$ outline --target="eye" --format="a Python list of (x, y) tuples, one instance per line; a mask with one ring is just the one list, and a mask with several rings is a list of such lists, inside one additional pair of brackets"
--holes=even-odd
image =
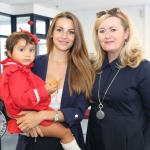
[(22, 52), (26, 51), (22, 48), (19, 50)]
[(69, 34), (75, 34), (75, 32), (71, 30), (70, 29)]
[(56, 31), (61, 32), (62, 30), (63, 29), (57, 28)]
[(35, 49), (30, 49), (30, 52), (35, 52)]
[(115, 29), (111, 29), (112, 32), (115, 32), (117, 30)]
[(105, 33), (105, 30), (101, 29), (100, 28), (99, 33)]

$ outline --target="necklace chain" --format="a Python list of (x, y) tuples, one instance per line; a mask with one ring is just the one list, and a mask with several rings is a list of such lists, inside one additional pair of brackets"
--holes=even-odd
[(108, 91), (110, 87), (115, 79), (121, 68), (119, 68), (117, 72), (110, 83), (106, 90), (102, 99), (102, 102), (100, 99), (100, 88), (101, 76), (102, 72), (101, 70), (99, 81), (98, 94), (99, 103), (98, 107), (100, 108), (100, 111), (103, 107), (103, 102)]

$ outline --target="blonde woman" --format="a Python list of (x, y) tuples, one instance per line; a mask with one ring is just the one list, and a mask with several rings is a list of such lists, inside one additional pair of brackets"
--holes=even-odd
[(89, 118), (86, 142), (86, 150), (150, 150), (150, 81), (150, 62), (144, 58), (144, 53), (141, 46), (140, 42), (137, 37), (135, 33), (134, 28), (132, 21), (128, 15), (127, 15), (118, 8), (113, 8), (113, 9), (100, 12), (96, 14), (97, 16), (96, 21), (94, 27), (94, 41), (97, 54), (93, 61), (93, 66), (97, 73), (94, 85), (92, 91), (92, 97), (91, 110)]

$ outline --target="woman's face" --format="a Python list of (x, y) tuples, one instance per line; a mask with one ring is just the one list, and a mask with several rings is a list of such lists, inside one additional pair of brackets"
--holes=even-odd
[(119, 55), (124, 45), (125, 41), (128, 38), (129, 32), (128, 28), (125, 32), (123, 26), (121, 24), (121, 20), (119, 18), (112, 16), (114, 17), (109, 17), (103, 21), (102, 22), (99, 26), (98, 31), (98, 37), (101, 47), (109, 54), (114, 53), (118, 55)]
[(52, 36), (53, 36), (54, 50), (69, 51), (72, 46), (75, 40), (75, 31), (73, 23), (71, 19), (63, 18), (59, 18), (56, 23), (54, 29)]

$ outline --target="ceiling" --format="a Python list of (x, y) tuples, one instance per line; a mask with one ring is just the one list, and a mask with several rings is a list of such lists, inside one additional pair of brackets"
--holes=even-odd
[(150, 5), (150, 0), (0, 0), (0, 2), (15, 6), (18, 5), (36, 4), (42, 6), (49, 8), (58, 10), (59, 11), (80, 11), (96, 9), (103, 9), (121, 7), (128, 7), (142, 5)]

